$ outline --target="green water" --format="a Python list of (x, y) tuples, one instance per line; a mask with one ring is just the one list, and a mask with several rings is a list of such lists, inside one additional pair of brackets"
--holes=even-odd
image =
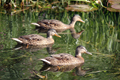
[[(107, 11), (103, 9), (100, 10), (91, 12), (70, 12), (64, 11), (62, 12), (58, 10), (55, 12), (57, 10), (50, 10), (37, 12), (27, 11), (24, 13), (20, 12), (22, 13), (15, 14), (11, 16), (11, 15), (0, 14), (0, 79), (3, 80), (14, 80), (29, 79), (36, 80), (41, 79), (40, 77), (33, 73), (35, 72), (47, 77), (46, 80), (98, 80), (119, 80), (120, 78), (120, 61), (119, 63), (120, 55), (120, 13), (116, 13)], [(82, 31), (80, 30), (85, 30), (82, 35), (78, 39), (74, 39), (71, 35), (69, 30), (60, 33), (61, 37), (62, 38), (54, 37), (55, 42), (52, 48), (53, 48), (55, 54), (62, 53), (68, 53), (72, 55), (75, 55), (75, 50), (78, 45), (82, 45), (86, 47), (87, 50), (93, 54), (91, 57), (91, 55), (83, 54), (82, 56), (84, 57), (85, 61), (84, 65), (82, 67), (83, 70), (86, 70), (86, 74), (83, 76), (77, 76), (74, 69), (70, 71), (64, 72), (54, 72), (48, 71), (42, 72), (38, 71), (42, 68), (43, 64), (42, 62), (38, 60), (38, 59), (46, 57), (50, 55), (46, 49), (46, 48), (35, 50), (29, 49), (25, 49), (15, 50), (14, 47), (15, 47), (17, 43), (10, 38), (14, 37), (18, 37), (22, 35), (33, 34), (39, 34), (45, 37), (46, 37), (46, 33), (38, 33), (38, 32), (34, 30), (35, 26), (30, 24), (33, 22), (36, 22), (43, 19), (56, 19), (61, 21), (67, 24), (69, 24), (71, 19), (74, 14), (79, 14), (81, 17), (85, 22), (86, 23), (82, 23), (78, 22), (75, 24), (75, 28), (77, 32)]]

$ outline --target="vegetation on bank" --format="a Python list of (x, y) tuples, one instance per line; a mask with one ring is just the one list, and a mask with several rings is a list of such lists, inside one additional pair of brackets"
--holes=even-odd
[(35, 11), (38, 11), (42, 9), (42, 10), (51, 9), (60, 9), (61, 11), (65, 9), (69, 11), (85, 12), (93, 11), (99, 9), (101, 8), (99, 7), (103, 7), (108, 9), (107, 10), (116, 12), (120, 12), (119, 7), (118, 9), (117, 3), (120, 3), (120, 2), (114, 3), (116, 1), (112, 0), (103, 0), (105, 1), (99, 0), (0, 0), (0, 13), (6, 14), (7, 13), (11, 14), (18, 13), (22, 11), (24, 12), (24, 11), (29, 9), (34, 10), (35, 8)]

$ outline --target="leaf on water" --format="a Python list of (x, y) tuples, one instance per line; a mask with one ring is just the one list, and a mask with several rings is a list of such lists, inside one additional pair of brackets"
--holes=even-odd
[(116, 4), (120, 3), (120, 0), (109, 0), (108, 3), (112, 4)]
[(115, 9), (119, 9), (120, 11), (120, 4), (118, 3), (119, 4), (114, 4), (110, 6)]
[(84, 12), (88, 12), (93, 11), (98, 9), (99, 8), (95, 8), (88, 5), (82, 4), (80, 5), (69, 5), (68, 7), (64, 8), (69, 11), (75, 11)]
[(91, 42), (89, 41), (85, 43), (89, 44)]
[(107, 8), (108, 11), (115, 12), (120, 12), (120, 10), (118, 9), (111, 8)]
[(89, 0), (70, 0), (73, 1), (79, 1), (90, 2)]
[(38, 73), (36, 73), (33, 71), (34, 74), (41, 78), (46, 78), (46, 76), (43, 76)]
[(30, 56), (30, 61), (33, 61), (31, 57)]
[(112, 12), (120, 12), (120, 0), (110, 0), (107, 2), (111, 4), (111, 8), (108, 8), (106, 9)]

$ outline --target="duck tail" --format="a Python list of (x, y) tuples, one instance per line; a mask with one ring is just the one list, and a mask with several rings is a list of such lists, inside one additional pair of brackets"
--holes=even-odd
[(37, 23), (30, 23), (37, 26), (41, 26)]
[(14, 40), (20, 43), (24, 43), (22, 41), (17, 38), (11, 38)]
[(42, 61), (48, 64), (51, 64), (51, 62), (45, 59), (39, 59)]

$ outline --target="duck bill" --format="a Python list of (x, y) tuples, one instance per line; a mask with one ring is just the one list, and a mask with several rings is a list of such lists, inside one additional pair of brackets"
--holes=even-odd
[(83, 23), (85, 23), (85, 20), (84, 22), (81, 18), (79, 21)]
[(57, 34), (54, 35), (61, 38), (61, 36)]
[(89, 52), (88, 52), (85, 53), (91, 55), (93, 54)]

